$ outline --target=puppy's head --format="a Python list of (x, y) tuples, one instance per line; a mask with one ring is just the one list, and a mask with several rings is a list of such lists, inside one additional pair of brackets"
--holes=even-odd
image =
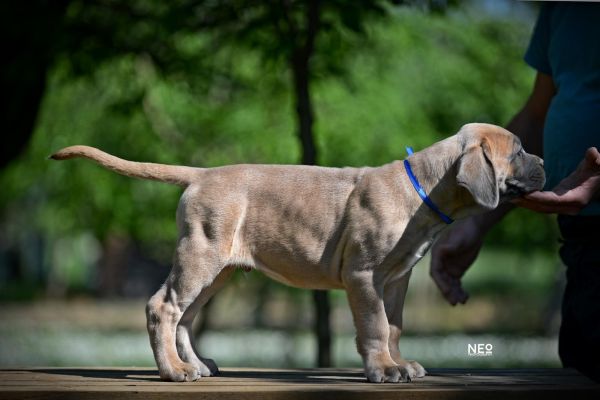
[(537, 190), (541, 190), (545, 182), (545, 177), (542, 158), (529, 154), (524, 151), (519, 138), (503, 128), (494, 125), (478, 123), (464, 125), (457, 135), (463, 146), (463, 151), (458, 163), (457, 183), (469, 191), (476, 203), (487, 209), (493, 209), (500, 203)]

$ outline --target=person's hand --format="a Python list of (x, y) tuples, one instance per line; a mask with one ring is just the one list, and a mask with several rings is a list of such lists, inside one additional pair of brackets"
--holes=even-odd
[(448, 302), (453, 305), (460, 303), (464, 304), (468, 298), (468, 294), (463, 288), (461, 282), (461, 278), (477, 257), (483, 243), (484, 232), (474, 217), (459, 222), (438, 239), (432, 249), (430, 273), (431, 276)]
[(542, 191), (534, 192), (512, 201), (516, 205), (530, 209), (539, 212), (575, 215), (591, 201), (600, 191), (600, 154), (596, 148), (592, 147), (587, 150), (584, 158), (580, 163), (576, 170), (563, 180), (551, 191)]

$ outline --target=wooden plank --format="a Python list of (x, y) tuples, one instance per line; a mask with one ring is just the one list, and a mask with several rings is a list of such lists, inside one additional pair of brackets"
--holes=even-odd
[(184, 399), (287, 399), (316, 398), (323, 400), (338, 398), (367, 400), (372, 399), (452, 399), (456, 398), (477, 399), (564, 399), (566, 395), (569, 400), (582, 399), (600, 399), (600, 386), (572, 370), (555, 369), (497, 370), (432, 369), (427, 377), (409, 383), (387, 384), (371, 384), (366, 381), (360, 369), (309, 369), (287, 370), (263, 369), (224, 369), (218, 377), (203, 378), (196, 382), (177, 383), (160, 381), (156, 370), (143, 368), (31, 368), (26, 369), (0, 370), (0, 399), (96, 399), (100, 398), (123, 399), (155, 399), (167, 397), (171, 400)]

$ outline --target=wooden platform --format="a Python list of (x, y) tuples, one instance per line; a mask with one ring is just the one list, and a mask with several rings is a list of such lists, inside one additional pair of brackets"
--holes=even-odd
[(432, 369), (427, 377), (415, 380), (411, 383), (387, 384), (368, 384), (361, 371), (356, 369), (312, 369), (290, 370), (250, 369), (224, 369), (219, 377), (203, 378), (197, 382), (183, 383), (161, 382), (155, 369), (135, 368), (35, 368), (30, 369), (0, 370), (0, 399), (7, 399), (160, 399), (246, 399), (359, 399), (363, 400), (412, 399), (549, 399), (573, 400), (578, 399), (600, 399), (600, 385), (593, 382), (571, 370), (554, 369), (492, 370)]

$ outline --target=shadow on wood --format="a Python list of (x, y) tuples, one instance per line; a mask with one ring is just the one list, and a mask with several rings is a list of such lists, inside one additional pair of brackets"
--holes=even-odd
[(572, 370), (554, 369), (491, 369), (487, 370), (445, 369), (432, 369), (425, 378), (415, 380), (411, 383), (385, 384), (367, 384), (361, 369), (224, 369), (218, 377), (203, 378), (196, 382), (177, 383), (160, 381), (156, 370), (143, 368), (31, 368), (23, 369), (0, 370), (0, 399), (64, 398), (91, 399), (109, 397), (117, 399), (155, 399), (167, 397), (171, 399), (295, 399), (306, 398), (331, 399), (337, 398), (369, 400), (402, 399), (537, 399), (585, 399), (600, 398), (600, 386)]

